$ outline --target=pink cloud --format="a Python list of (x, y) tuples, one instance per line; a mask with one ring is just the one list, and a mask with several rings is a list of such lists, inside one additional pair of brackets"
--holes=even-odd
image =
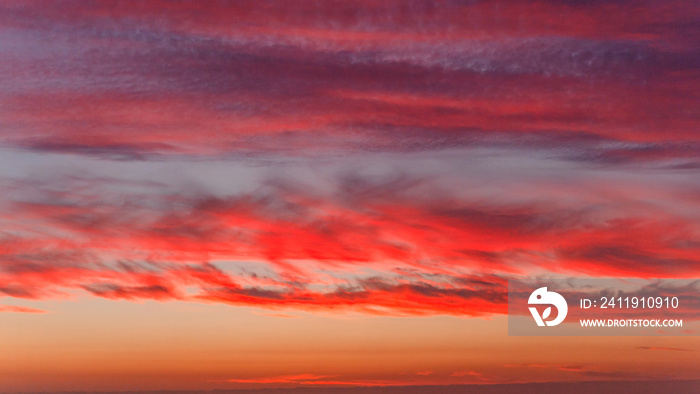
[(23, 306), (5, 305), (0, 305), (0, 313), (3, 312), (25, 313), (40, 314), (47, 313), (47, 311), (39, 309), (28, 307)]

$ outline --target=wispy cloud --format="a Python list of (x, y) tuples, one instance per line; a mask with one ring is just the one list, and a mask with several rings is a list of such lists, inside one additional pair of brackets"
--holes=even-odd
[(636, 348), (642, 350), (648, 350), (669, 351), (684, 351), (682, 352), (695, 351), (692, 349), (683, 348), (665, 347), (656, 347), (640, 346)]
[[(581, 273), (597, 275), (630, 275), (643, 278), (692, 276), (697, 270), (696, 245), (683, 242), (698, 228), (693, 221), (646, 209), (641, 215), (634, 208), (613, 209), (580, 201), (568, 206), (535, 199), (515, 203), (508, 196), (487, 201), (444, 187), (436, 194), (433, 181), (408, 175), (372, 177), (357, 174), (341, 176), (321, 187), (302, 188), (287, 181), (266, 180), (265, 188), (250, 192), (216, 194), (184, 189), (175, 193), (162, 184), (125, 183), (121, 191), (114, 188), (115, 180), (97, 177), (87, 181), (68, 177), (49, 180), (18, 182), (4, 197), (7, 218), (13, 218), (0, 239), (2, 294), (17, 298), (40, 299), (68, 296), (69, 289), (79, 289), (93, 295), (110, 299), (184, 300), (307, 310), (352, 310), (372, 314), (420, 315), (445, 314), (472, 316), (505, 313), (507, 277), (542, 267), (563, 273)], [(260, 269), (243, 271), (237, 261), (257, 261)], [(646, 239), (643, 245), (633, 239)]]
[(24, 306), (6, 305), (0, 305), (0, 312), (28, 313), (37, 314), (47, 313), (47, 311), (39, 309)]
[[(1, 41), (5, 61), (0, 69), (10, 82), (1, 95), (4, 136), (0, 144), (44, 152), (62, 152), (110, 159), (139, 160), (163, 156), (298, 155), (345, 152), (431, 150), (478, 145), (535, 145), (573, 159), (606, 164), (638, 161), (693, 162), (697, 148), (697, 119), (693, 117), (698, 68), (697, 44), (687, 38), (697, 33), (694, 8), (680, 0), (632, 8), (621, 3), (586, 5), (530, 1), (493, 7), (478, 3), (446, 3), (436, 7), (416, 4), (406, 8), (395, 2), (356, 5), (363, 17), (344, 4), (333, 2), (325, 5), (303, 2), (296, 7), (279, 4), (262, 13), (253, 6), (236, 5), (197, 7), (185, 3), (176, 5), (96, 4), (92, 7), (71, 5), (4, 4)], [(207, 23), (189, 18), (201, 14)], [(625, 15), (623, 24), (612, 15)], [(478, 21), (490, 21), (487, 29)]]

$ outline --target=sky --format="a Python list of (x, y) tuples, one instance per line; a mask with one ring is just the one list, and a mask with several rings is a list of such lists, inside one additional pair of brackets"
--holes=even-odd
[(125, 390), (388, 386), (606, 380), (678, 380), (699, 378), (700, 342), (697, 337), (516, 337), (507, 334), (508, 279), (550, 277), (699, 279), (700, 275), (700, 4), (686, 1), (250, 1), (228, 2), (148, 1), (1, 1), (0, 10), (0, 391)]

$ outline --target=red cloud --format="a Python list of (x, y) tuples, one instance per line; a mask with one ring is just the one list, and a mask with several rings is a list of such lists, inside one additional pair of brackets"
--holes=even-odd
[(235, 379), (228, 379), (227, 382), (240, 383), (253, 383), (262, 384), (285, 383), (295, 383), (306, 384), (312, 382), (317, 382), (321, 379), (335, 376), (320, 375), (308, 374), (301, 374), (299, 375), (289, 375), (259, 378)]
[[(431, 195), (414, 192), (425, 181), (377, 182), (352, 177), (337, 184), (337, 192), (325, 195), (273, 183), (266, 191), (222, 197), (180, 194), (115, 194), (100, 189), (99, 184), (65, 193), (19, 189), (33, 196), (12, 203), (14, 233), (0, 240), (0, 295), (33, 299), (68, 296), (68, 289), (80, 289), (98, 297), (113, 299), (185, 300), (259, 306), (272, 309), (295, 308), (305, 310), (352, 310), (370, 314), (417, 315), (442, 314), (476, 316), (506, 313), (506, 278), (538, 266), (568, 274), (623, 275), (644, 278), (697, 276), (700, 263), (696, 259), (697, 245), (683, 243), (695, 231), (695, 224), (662, 214), (654, 218), (625, 218), (600, 220), (601, 212), (533, 203), (518, 205), (453, 198), (446, 194)], [(223, 268), (222, 261), (256, 261), (259, 267), (251, 271)]]

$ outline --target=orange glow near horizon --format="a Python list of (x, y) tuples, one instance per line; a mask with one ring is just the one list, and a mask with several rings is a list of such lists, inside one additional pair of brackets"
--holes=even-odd
[(486, 384), (543, 381), (662, 379), (669, 376), (679, 379), (696, 378), (698, 337), (564, 337), (507, 337), (505, 317), (489, 319), (469, 319), (449, 317), (413, 318), (368, 317), (360, 315), (322, 315), (295, 313), (293, 318), (263, 316), (254, 309), (211, 305), (148, 302), (137, 304), (82, 299), (71, 302), (50, 302), (57, 311), (44, 315), (22, 314), (6, 315), (4, 332), (0, 345), (5, 350), (0, 360), (4, 391), (77, 390), (194, 389), (275, 387), (419, 385), (432, 384)]

